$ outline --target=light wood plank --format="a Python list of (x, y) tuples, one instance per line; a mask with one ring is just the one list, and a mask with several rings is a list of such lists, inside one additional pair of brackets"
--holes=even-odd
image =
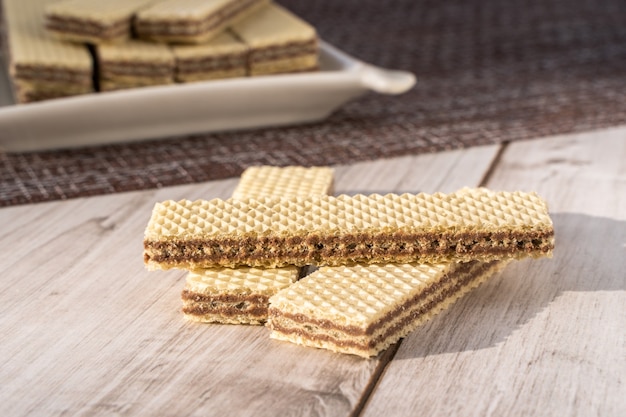
[(403, 341), (394, 359), (387, 368), (364, 412), (364, 416), (392, 415), (397, 416), (424, 415), (489, 416), (626, 416), (624, 381), (626, 373), (626, 184), (626, 127), (599, 132), (562, 136), (512, 144), (505, 151), (488, 184), (490, 188), (536, 190), (549, 202), (555, 225), (557, 244), (553, 260), (520, 261), (509, 266), (502, 274), (476, 290)]
[[(358, 408), (377, 374), (382, 359), (367, 360), (270, 340), (264, 327), (195, 324), (184, 321), (180, 310), (184, 271), (146, 272), (142, 259), (142, 237), (153, 203), (164, 199), (229, 197), (237, 180), (201, 184), (1, 209), (0, 214), (0, 254), (0, 415), (230, 415), (279, 416), (294, 415), (349, 415)], [(452, 189), (481, 180), (499, 148), (492, 146), (467, 150), (337, 167), (337, 192)]]

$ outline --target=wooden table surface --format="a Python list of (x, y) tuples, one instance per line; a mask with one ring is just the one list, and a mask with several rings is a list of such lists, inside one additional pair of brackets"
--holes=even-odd
[(484, 185), (494, 189), (537, 191), (548, 201), (555, 225), (557, 245), (553, 259), (518, 261), (377, 358), (369, 360), (270, 340), (265, 327), (197, 324), (185, 321), (180, 311), (184, 272), (147, 272), (142, 261), (142, 235), (154, 202), (167, 199), (229, 197), (237, 179), (0, 209), (0, 415), (177, 416), (189, 415), (252, 416), (324, 415), (329, 416), (622, 416), (626, 415), (626, 126), (614, 129), (433, 154), (336, 167), (336, 193), (452, 191), (464, 186)]

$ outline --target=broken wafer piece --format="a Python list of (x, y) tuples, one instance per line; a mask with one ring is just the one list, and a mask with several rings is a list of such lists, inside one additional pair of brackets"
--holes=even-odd
[(224, 31), (206, 43), (197, 45), (173, 45), (172, 49), (176, 59), (176, 72), (175, 77), (178, 82), (188, 82), (239, 77), (244, 77), (247, 73), (247, 56), (248, 48), (229, 31)]
[(466, 293), (479, 285), (505, 266), (508, 261), (497, 261), (485, 262), (473, 261), (465, 263), (450, 262), (441, 264), (399, 264), (357, 265), (321, 268), (270, 298), (269, 315), (267, 325), (271, 331), (270, 337), (303, 345), (366, 357), (374, 356), (408, 334), (431, 317), (449, 306)]
[(404, 194), (341, 196), (319, 196), (287, 198), (264, 198), (244, 200), (168, 201), (156, 204), (144, 234), (144, 259), (148, 269), (190, 268), (244, 265), (262, 267), (321, 265), (338, 265), (351, 262), (384, 263), (466, 261), (551, 256), (554, 245), (554, 230), (546, 204), (536, 193), (514, 192), (496, 192), (480, 188), (463, 190), (450, 194)]
[(105, 1), (89, 0), (66, 0), (57, 2), (50, 2), (45, 11), (45, 26), (49, 33), (62, 40), (97, 44), (105, 42), (113, 42), (125, 40), (131, 38), (132, 18), (139, 11), (157, 0), (109, 0)]
[(232, 26), (231, 29), (250, 49), (248, 57), (248, 72), (249, 76), (309, 71), (317, 70), (319, 66), (318, 59), (318, 37), (314, 27), (284, 8), (275, 4), (263, 8)]
[[(219, 268), (197, 269), (189, 272), (182, 295), (183, 303), (183, 312), (186, 318), (193, 321), (235, 324), (263, 324), (266, 320), (270, 296), (294, 283), (299, 278), (299, 267), (288, 266), (283, 268)], [(311, 167), (307, 168), (291, 166), (284, 167), (262, 166), (248, 167), (242, 174), (239, 182), (233, 194), (236, 199), (247, 196), (278, 195), (289, 196), (322, 194), (328, 193), (333, 187), (333, 169), (325, 167)]]
[(190, 271), (186, 278), (185, 287), (182, 294), (184, 316), (192, 321), (229, 324), (261, 324), (266, 321), (269, 303), (269, 297), (296, 282), (299, 276), (299, 269), (295, 267), (289, 267), (270, 269), (243, 267), (239, 268), (219, 268)]
[(135, 22), (135, 30), (138, 36), (142, 38), (164, 42), (201, 43), (206, 42), (240, 19), (244, 18), (269, 2), (269, 0), (165, 0), (157, 3), (139, 12)]
[(101, 44), (96, 46), (97, 61), (99, 69), (99, 82), (101, 91), (106, 91), (145, 86), (170, 84), (174, 83), (175, 58), (173, 53), (168, 45), (137, 40), (131, 40), (127, 42), (116, 44)]
[(92, 79), (92, 60), (87, 47), (83, 45), (69, 44), (50, 38), (43, 27), (45, 0), (4, 0), (2, 4), (6, 36), (6, 43), (9, 72), (16, 102), (22, 103), (89, 93), (94, 91)]

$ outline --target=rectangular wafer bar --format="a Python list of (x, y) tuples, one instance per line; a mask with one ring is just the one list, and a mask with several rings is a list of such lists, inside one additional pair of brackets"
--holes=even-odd
[(172, 49), (176, 59), (176, 72), (175, 77), (178, 82), (187, 82), (238, 77), (243, 77), (247, 75), (247, 57), (248, 49), (246, 45), (235, 37), (230, 31), (226, 30), (204, 44), (192, 45), (173, 45)]
[(104, 43), (96, 46), (96, 53), (99, 70), (99, 82), (101, 91), (106, 91), (129, 88), (156, 85), (173, 84), (174, 80), (175, 58), (169, 45), (138, 40), (133, 39), (123, 43), (113, 44)]
[(231, 30), (249, 47), (248, 64), (248, 74), (252, 76), (260, 75), (310, 71), (318, 69), (318, 38), (315, 28), (286, 9), (276, 4), (272, 3), (232, 26)]
[(49, 33), (61, 40), (96, 44), (122, 41), (131, 38), (132, 21), (136, 13), (157, 0), (65, 0), (57, 2), (50, 2), (45, 10), (45, 26)]
[(50, 38), (43, 28), (45, 0), (3, 0), (3, 15), (6, 34), (6, 45), (9, 71), (16, 102), (21, 103), (88, 93), (93, 91), (92, 73), (92, 60), (87, 47), (83, 45), (69, 44)]
[(236, 268), (216, 268), (195, 270), (188, 273), (181, 297), (183, 301), (183, 312), (186, 318), (193, 321), (209, 323), (238, 324), (263, 324), (267, 319), (269, 297), (296, 282), (299, 276), (299, 269), (293, 266), (289, 267), (269, 269), (244, 267)]
[(516, 192), (496, 192), (480, 188), (463, 190), (450, 194), (404, 194), (341, 196), (315, 196), (304, 198), (263, 198), (246, 200), (170, 201), (156, 204), (144, 234), (144, 259), (148, 269), (188, 268), (243, 265), (269, 267), (289, 265), (338, 265), (350, 262), (383, 263), (464, 261), (550, 256), (554, 245), (554, 231), (546, 203), (534, 193)]
[[(193, 321), (235, 324), (263, 324), (266, 320), (270, 296), (294, 283), (298, 279), (300, 272), (298, 267), (289, 266), (282, 268), (215, 268), (197, 269), (189, 272), (186, 279), (185, 287), (182, 293), (183, 311), (186, 318)], [(283, 167), (263, 166), (254, 166), (246, 169), (242, 174), (239, 182), (233, 194), (234, 198), (242, 198), (246, 196), (289, 196), (321, 194), (328, 193), (333, 187), (333, 169), (324, 167), (312, 167), (308, 168), (292, 166)]]
[(166, 42), (191, 43), (203, 43), (214, 37), (235, 22), (249, 15), (259, 8), (268, 4), (269, 0), (165, 0), (143, 10), (138, 13), (134, 25), (137, 35), (141, 38)]
[(270, 337), (306, 346), (328, 349), (337, 352), (369, 357), (376, 355), (412, 331), (434, 315), (446, 308), (463, 295), (483, 282), (506, 265), (507, 261), (495, 261), (485, 262), (474, 261), (466, 263), (416, 264), (390, 264), (323, 267), (271, 297), (267, 325), (271, 331)]

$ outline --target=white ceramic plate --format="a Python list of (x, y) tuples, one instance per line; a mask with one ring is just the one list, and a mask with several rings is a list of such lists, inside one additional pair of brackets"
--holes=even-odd
[(411, 88), (415, 82), (414, 74), (406, 72), (381, 69), (355, 59), (326, 43), (321, 42), (321, 72), (243, 78), (142, 88), (72, 97), (14, 106), (9, 98), (8, 84), (4, 79), (0, 85), (0, 149), (11, 152), (103, 144), (161, 138), (194, 133), (232, 130), (310, 122), (323, 119), (346, 102), (368, 91), (373, 91), (384, 94), (400, 94)]

